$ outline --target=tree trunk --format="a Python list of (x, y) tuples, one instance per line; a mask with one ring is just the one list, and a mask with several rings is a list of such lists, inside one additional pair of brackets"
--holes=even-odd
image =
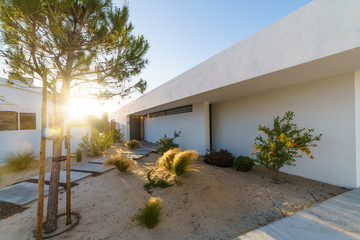
[[(60, 170), (61, 166), (61, 162), (54, 162), (61, 157), (62, 153), (62, 146), (64, 131), (64, 123), (66, 111), (66, 106), (68, 101), (69, 95), (69, 86), (68, 82), (64, 81), (61, 90), (59, 99), (54, 98), (54, 115), (55, 123), (56, 127), (61, 128), (60, 135), (53, 140), (53, 159), (51, 171), (50, 184), (49, 195), (47, 209), (47, 217), (45, 227), (45, 233), (51, 233), (57, 229), (58, 202), (58, 193)], [(53, 94), (56, 95), (56, 93)]]
[[(47, 210), (47, 216), (45, 226), (45, 233), (50, 233), (56, 230), (57, 228), (58, 201), (58, 193), (60, 170), (61, 166), (61, 162), (52, 162), (49, 192)], [(62, 151), (63, 129), (63, 113), (59, 110), (58, 105), (58, 100), (56, 95), (56, 91), (54, 91), (53, 98), (53, 106), (54, 118), (55, 126), (61, 128), (60, 135), (53, 139), (53, 152), (52, 156), (56, 161), (61, 155)]]
[(44, 192), (45, 172), (45, 168), (46, 146), (46, 138), (45, 131), (47, 123), (47, 83), (46, 79), (43, 79), (42, 100), (41, 126), (41, 142), (40, 151), (39, 170), (38, 193), (37, 215), (37, 219), (36, 238), (38, 240), (42, 239), (43, 229), (43, 219), (44, 197)]

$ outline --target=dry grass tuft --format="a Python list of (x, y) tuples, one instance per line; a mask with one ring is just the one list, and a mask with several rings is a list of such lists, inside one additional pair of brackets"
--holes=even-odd
[(135, 139), (133, 139), (131, 140), (126, 142), (125, 145), (129, 150), (131, 150), (139, 148), (141, 145), (139, 141)]
[(35, 168), (38, 164), (38, 161), (37, 161), (34, 153), (33, 150), (23, 150), (16, 153), (12, 153), (7, 156), (5, 162), (6, 160), (6, 163), (5, 168), (6, 168), (11, 171), (19, 171), (27, 169)]
[(172, 166), (173, 160), (176, 154), (180, 153), (182, 151), (178, 148), (174, 148), (165, 152), (162, 156), (158, 158), (158, 165), (159, 165), (169, 170), (171, 170)]
[(135, 161), (132, 159), (120, 153), (116, 153), (118, 154), (112, 156), (104, 161), (104, 166), (115, 166), (118, 171), (122, 172), (126, 172), (131, 166), (135, 165)]
[(189, 170), (189, 165), (190, 167), (191, 162), (197, 159), (199, 155), (198, 154), (195, 150), (188, 150), (179, 153), (175, 155), (172, 166), (171, 170), (176, 176), (180, 176), (184, 174), (185, 172)]
[(148, 201), (145, 205), (145, 206), (141, 211), (136, 217), (136, 220), (140, 221), (142, 225), (146, 226), (145, 227), (150, 229), (155, 227), (161, 220), (161, 216), (163, 211), (163, 207), (160, 205), (162, 201), (159, 197), (157, 198), (153, 197), (148, 200)]

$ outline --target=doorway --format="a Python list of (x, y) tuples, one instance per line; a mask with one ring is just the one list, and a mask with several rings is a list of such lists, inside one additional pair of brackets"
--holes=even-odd
[(130, 116), (130, 139), (135, 139), (141, 141), (139, 140), (144, 140), (144, 120), (143, 116), (136, 116), (132, 115), (134, 116)]

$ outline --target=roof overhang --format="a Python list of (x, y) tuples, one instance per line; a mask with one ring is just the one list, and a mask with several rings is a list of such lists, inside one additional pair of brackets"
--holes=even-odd
[(355, 71), (360, 69), (360, 10), (360, 1), (356, 0), (341, 1), (333, 0), (316, 0), (246, 39), (236, 44), (135, 100), (116, 111), (113, 115), (145, 114), (175, 107), (201, 102), (207, 102), (214, 103), (242, 97), (327, 77), (339, 75)]

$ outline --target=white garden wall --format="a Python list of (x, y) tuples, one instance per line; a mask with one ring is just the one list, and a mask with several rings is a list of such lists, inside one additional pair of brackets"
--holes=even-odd
[(257, 128), (259, 123), (271, 126), (274, 115), (283, 115), (287, 110), (295, 111), (295, 121), (299, 127), (314, 128), (317, 134), (324, 133), (318, 147), (313, 152), (315, 159), (311, 160), (305, 157), (295, 162), (297, 167), (285, 167), (280, 170), (290, 173), (344, 187), (358, 187), (359, 183), (356, 177), (355, 110), (354, 73), (340, 76), (314, 81), (243, 98), (219, 103), (212, 105), (213, 147), (217, 149), (224, 148), (236, 155), (249, 155), (252, 149), (250, 145), (258, 134)]
[[(15, 111), (19, 113), (36, 113), (36, 129), (32, 130), (22, 130), (0, 131), (0, 164), (4, 162), (6, 157), (10, 153), (14, 153), (23, 150), (33, 150), (36, 155), (39, 155), (40, 148), (41, 124), (41, 114), (42, 96), (40, 88), (21, 88), (16, 85), (12, 87), (6, 84), (6, 80), (0, 78), (0, 96), (4, 96), (6, 102), (0, 104), (0, 111)], [(78, 127), (71, 129), (71, 135), (73, 136), (71, 140), (71, 152), (75, 152), (76, 149), (81, 141), (81, 137), (88, 133), (90, 136), (91, 128), (89, 127)], [(47, 141), (46, 157), (52, 157), (52, 141)], [(50, 116), (53, 116), (51, 97), (49, 95), (48, 102), (47, 111)], [(63, 153), (66, 154), (66, 150), (63, 146)]]
[(181, 136), (174, 141), (179, 144), (180, 144), (180, 148), (184, 150), (189, 149), (193, 149), (197, 150), (200, 154), (204, 154), (209, 147), (208, 136), (208, 118), (208, 103), (198, 103), (193, 105), (193, 112), (187, 113), (178, 114), (166, 116), (146, 119), (144, 123), (144, 139), (151, 142), (155, 142), (165, 135), (172, 138), (174, 130), (181, 131)]

